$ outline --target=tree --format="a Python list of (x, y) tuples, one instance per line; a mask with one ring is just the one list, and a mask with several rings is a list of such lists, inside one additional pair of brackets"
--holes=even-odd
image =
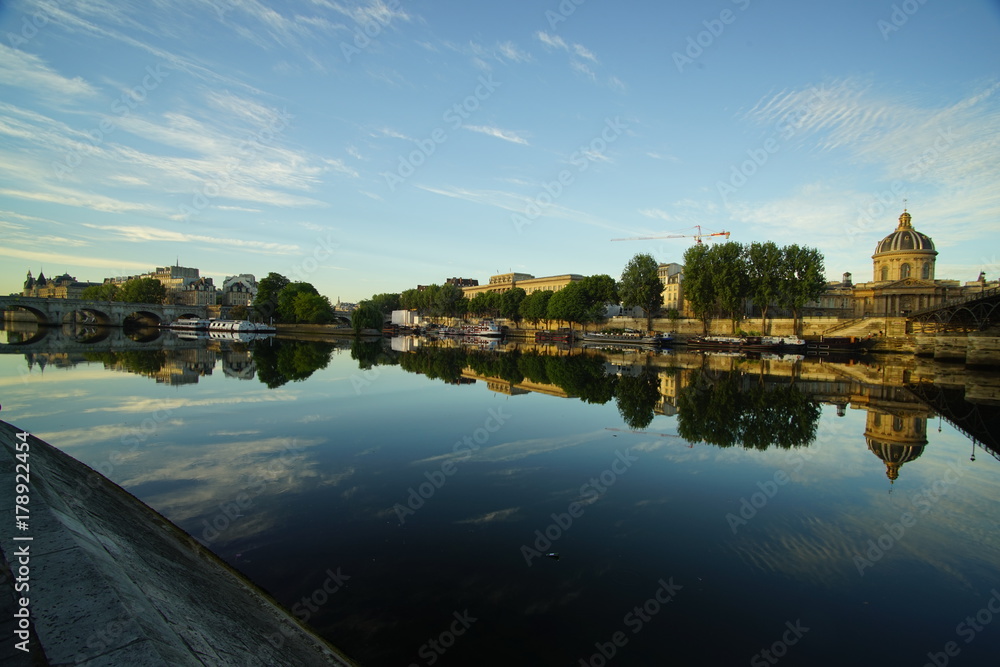
[(548, 290), (538, 290), (526, 296), (519, 306), (520, 316), (537, 326), (539, 321), (547, 319), (547, 311), (549, 301), (554, 293)]
[(259, 281), (257, 293), (252, 304), (253, 309), (257, 317), (265, 320), (276, 316), (278, 305), (278, 293), (291, 282), (287, 277), (271, 271), (267, 276)]
[(791, 308), (793, 312), (793, 330), (797, 335), (799, 328), (799, 312), (806, 303), (818, 299), (826, 287), (824, 262), (822, 254), (815, 248), (792, 245), (784, 248), (781, 276), (782, 286), (779, 302), (783, 307)]
[(247, 318), (249, 311), (246, 305), (237, 305), (230, 308), (229, 317), (234, 320), (243, 320)]
[(749, 278), (750, 298), (754, 305), (760, 309), (761, 315), (761, 332), (765, 334), (767, 330), (766, 323), (767, 313), (770, 305), (778, 301), (782, 286), (781, 271), (783, 255), (783, 250), (771, 241), (763, 243), (753, 242), (747, 248), (747, 265)]
[(352, 314), (352, 322), (355, 334), (359, 334), (363, 329), (373, 329), (381, 331), (384, 321), (384, 317), (381, 311), (374, 305), (368, 302), (362, 301)]
[(81, 294), (81, 298), (88, 300), (111, 301), (116, 301), (119, 290), (118, 284), (110, 283), (104, 283), (99, 285), (93, 285), (84, 289)]
[(295, 296), (292, 305), (296, 321), (301, 323), (320, 324), (326, 324), (333, 321), (333, 308), (327, 296), (302, 292)]
[(717, 304), (723, 311), (728, 312), (732, 323), (732, 330), (735, 334), (737, 323), (741, 319), (745, 300), (749, 293), (749, 279), (743, 244), (733, 242), (727, 242), (722, 244), (713, 246), (709, 249), (708, 257)]
[(579, 282), (571, 282), (570, 284), (555, 292), (548, 302), (546, 318), (564, 321), (570, 324), (587, 322), (588, 310), (587, 297), (584, 286)]
[(462, 306), (458, 305), (464, 300), (464, 293), (462, 289), (454, 284), (447, 283), (439, 287), (435, 285), (437, 289), (431, 294), (432, 302), (431, 307), (432, 313), (436, 315), (452, 317), (460, 315)]
[(622, 274), (618, 287), (622, 305), (626, 308), (638, 306), (646, 312), (647, 331), (652, 330), (652, 319), (659, 309), (663, 302), (663, 285), (658, 276), (658, 264), (651, 254), (637, 254), (629, 261)]
[(524, 289), (519, 287), (515, 287), (501, 293), (499, 300), (499, 316), (513, 321), (518, 324), (521, 319), (520, 307), (526, 298), (526, 293)]
[(166, 289), (161, 282), (153, 278), (137, 278), (125, 282), (121, 287), (117, 294), (115, 300), (127, 302), (161, 304), (164, 302), (166, 295)]
[(302, 321), (297, 316), (295, 303), (298, 296), (304, 294), (319, 295), (318, 291), (312, 284), (304, 282), (293, 282), (284, 286), (277, 295), (277, 307), (276, 314), (279, 321), (287, 323), (297, 323)]
[(716, 293), (709, 256), (709, 248), (702, 244), (697, 244), (688, 248), (683, 257), (684, 265), (684, 295), (696, 317), (703, 321), (703, 333), (708, 334), (708, 322), (716, 308)]
[(393, 293), (383, 293), (374, 295), (367, 301), (377, 307), (386, 316), (390, 316), (392, 311), (401, 309), (401, 294)]

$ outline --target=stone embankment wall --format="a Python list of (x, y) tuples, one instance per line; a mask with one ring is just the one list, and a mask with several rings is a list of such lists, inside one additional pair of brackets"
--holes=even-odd
[[(162, 516), (100, 474), (37, 438), (27, 438), (28, 446), (17, 449), (19, 429), (0, 420), (0, 511), (7, 526), (0, 538), (4, 565), (27, 579), (28, 589), (15, 593), (11, 578), (0, 578), (5, 622), (17, 615), (5, 613), (13, 597), (18, 608), (30, 610), (32, 636), (28, 647), (45, 654), (34, 663), (5, 636), (0, 655), (6, 664), (196, 666), (257, 666), (346, 665), (354, 664), (298, 622), (267, 595)], [(27, 523), (15, 542), (15, 465), (30, 464), (30, 479), (18, 505), (28, 506)]]

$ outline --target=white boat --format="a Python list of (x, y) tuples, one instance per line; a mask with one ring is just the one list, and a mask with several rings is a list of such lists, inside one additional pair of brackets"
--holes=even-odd
[(446, 327), (439, 330), (440, 335), (455, 336), (468, 336), (491, 337), (497, 338), (502, 337), (502, 329), (495, 322), (489, 321), (484, 321), (477, 324), (473, 324), (456, 327)]
[(204, 331), (209, 329), (211, 321), (207, 319), (193, 318), (181, 318), (163, 326), (174, 329)]
[(275, 332), (277, 328), (263, 323), (256, 323), (244, 320), (214, 320), (209, 323), (208, 330), (212, 332), (254, 333)]

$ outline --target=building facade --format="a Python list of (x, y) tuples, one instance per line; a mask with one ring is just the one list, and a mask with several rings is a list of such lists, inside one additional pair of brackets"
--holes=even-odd
[(538, 278), (526, 273), (507, 273), (491, 276), (489, 283), (485, 285), (466, 286), (462, 288), (465, 297), (471, 299), (477, 294), (484, 292), (503, 292), (516, 287), (524, 289), (527, 295), (540, 290), (553, 291), (558, 291), (572, 282), (583, 280), (584, 276), (577, 274), (568, 274)]
[(82, 291), (89, 287), (102, 284), (100, 283), (82, 282), (66, 273), (52, 279), (45, 278), (44, 271), (40, 271), (38, 278), (34, 278), (29, 270), (20, 295), (28, 297), (74, 299), (82, 298)]

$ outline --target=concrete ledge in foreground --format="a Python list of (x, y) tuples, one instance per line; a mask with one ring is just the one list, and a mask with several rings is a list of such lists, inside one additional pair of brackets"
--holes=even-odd
[[(15, 528), (15, 447), (18, 429), (0, 420), (0, 544), (4, 558), (0, 565), (0, 630), (0, 660), (5, 664), (151, 666), (258, 666), (351, 665), (355, 664), (299, 623), (275, 601), (162, 516), (100, 474), (37, 438), (29, 438), (30, 485), (28, 531)], [(35, 656), (16, 649), (20, 639), (7, 632), (22, 597), (28, 599), (34, 634), (29, 641)], [(14, 554), (29, 546), (28, 591), (14, 592), (22, 560)], [(2, 576), (5, 563), (14, 574)], [(15, 541), (12, 537), (32, 537), (32, 541)]]

